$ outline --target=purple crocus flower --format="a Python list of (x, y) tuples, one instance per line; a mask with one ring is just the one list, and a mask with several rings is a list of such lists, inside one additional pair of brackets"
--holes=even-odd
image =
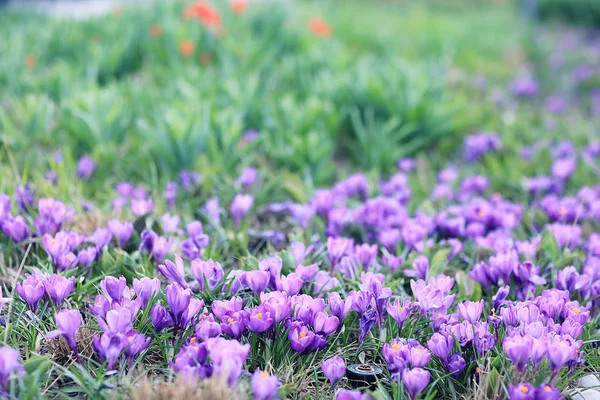
[(586, 288), (591, 282), (591, 276), (584, 274), (579, 274), (576, 268), (572, 266), (568, 266), (559, 271), (558, 271), (556, 279), (556, 286), (558, 289), (565, 290), (572, 292)]
[(106, 315), (109, 310), (111, 305), (109, 300), (105, 296), (97, 295), (94, 301), (89, 307), (90, 311), (99, 318), (104, 319), (106, 318)]
[(221, 320), (230, 313), (239, 312), (243, 309), (243, 300), (239, 297), (233, 297), (229, 300), (217, 300), (213, 302), (211, 306), (211, 310), (214, 315)]
[(414, 399), (424, 390), (429, 383), (430, 379), (430, 373), (422, 368), (413, 368), (412, 370), (406, 369), (402, 372), (402, 380), (404, 384), (404, 387), (409, 398)]
[(259, 262), (259, 270), (268, 272), (270, 277), (269, 279), (269, 283), (272, 288), (275, 288), (277, 280), (280, 278), (283, 262), (281, 258), (277, 256), (269, 257)]
[(178, 284), (170, 284), (166, 289), (166, 299), (168, 304), (170, 308), (173, 319), (175, 325), (179, 327), (183, 326), (184, 322), (184, 314), (190, 304), (191, 296), (191, 289), (183, 289), (183, 287)]
[(336, 395), (335, 399), (338, 400), (364, 400), (368, 398), (368, 395), (363, 395), (362, 391), (354, 390), (341, 389), (336, 392)]
[(352, 239), (340, 237), (341, 238), (328, 237), (327, 242), (327, 248), (330, 260), (334, 264), (338, 263), (344, 255), (350, 254), (353, 250), (354, 244), (354, 240)]
[(93, 338), (93, 344), (96, 351), (100, 357), (100, 359), (106, 361), (108, 370), (113, 370), (117, 360), (122, 353), (126, 345), (125, 340), (123, 340), (123, 335), (108, 332)]
[(100, 284), (102, 291), (106, 296), (110, 300), (115, 302), (120, 303), (124, 295), (126, 288), (127, 283), (125, 277), (122, 276), (118, 278), (110, 276), (106, 276), (101, 282)]
[(68, 243), (68, 236), (65, 232), (60, 232), (53, 236), (47, 233), (43, 235), (42, 240), (42, 244), (44, 248), (48, 254), (51, 258), (54, 264), (57, 265), (59, 258), (70, 250)]
[(106, 228), (100, 228), (96, 229), (92, 235), (88, 237), (88, 241), (94, 244), (100, 253), (102, 249), (108, 245), (112, 237), (111, 232)]
[[(224, 272), (221, 264), (210, 259), (206, 261), (200, 260), (193, 260), (191, 263), (191, 267), (192, 273), (198, 282), (201, 290), (202, 292), (214, 290), (217, 285), (224, 279)], [(205, 287), (205, 281), (206, 283), (208, 287)]]
[(157, 303), (151, 308), (150, 315), (151, 319), (154, 329), (157, 333), (160, 332), (166, 328), (173, 325), (173, 319), (170, 314), (166, 309), (166, 308), (159, 303)]
[(239, 226), (241, 219), (246, 216), (246, 215), (252, 206), (254, 202), (254, 198), (250, 195), (244, 194), (237, 194), (234, 198), (232, 203), (230, 207), (230, 212), (233, 218), (235, 227)]
[(462, 373), (466, 366), (466, 362), (460, 353), (456, 352), (451, 355), (448, 359), (446, 363), (446, 370), (450, 373), (457, 377)]
[(192, 238), (187, 238), (180, 243), (180, 247), (181, 251), (186, 259), (191, 260), (198, 259), (201, 255), (201, 248), (198, 247)]
[(541, 383), (535, 390), (535, 398), (538, 400), (559, 400), (563, 398), (562, 393), (556, 388), (547, 383)]
[(165, 189), (164, 196), (165, 200), (166, 200), (168, 205), (172, 208), (176, 206), (177, 196), (178, 186), (176, 182), (168, 182)]
[(31, 187), (31, 183), (27, 183), (23, 186), (16, 187), (15, 194), (16, 202), (22, 210), (27, 211), (34, 203), (34, 199), (35, 195)]
[(243, 312), (228, 312), (227, 315), (222, 316), (221, 321), (220, 327), (222, 332), (227, 335), (237, 339), (245, 332), (247, 319), (246, 318), (246, 314)]
[(281, 385), (279, 379), (274, 375), (270, 375), (267, 371), (256, 370), (252, 377), (251, 385), (255, 400), (269, 400), (273, 399), (277, 397), (277, 391), (280, 385)]
[(336, 356), (322, 362), (321, 367), (324, 374), (330, 382), (332, 386), (340, 379), (345, 375), (346, 367), (344, 360), (340, 356)]
[(314, 314), (313, 319), (312, 325), (316, 333), (321, 333), (327, 336), (336, 331), (340, 323), (339, 319), (334, 316), (329, 316), (324, 312), (318, 312)]
[(336, 316), (340, 322), (344, 322), (343, 321), (350, 310), (353, 302), (352, 297), (349, 296), (343, 301), (338, 293), (333, 292), (328, 295), (328, 301), (329, 309), (332, 315)]
[(306, 351), (312, 344), (315, 337), (315, 334), (311, 331), (304, 325), (301, 324), (292, 326), (288, 334), (288, 338), (290, 341), (290, 345), (293, 350), (299, 353)]
[(87, 179), (91, 177), (95, 171), (97, 167), (96, 162), (87, 156), (84, 156), (79, 159), (76, 173), (77, 177), (83, 179)]
[(250, 313), (247, 321), (248, 329), (255, 333), (261, 333), (265, 331), (270, 329), (273, 325), (274, 320), (272, 315), (264, 305), (261, 305), (254, 308)]
[(516, 385), (509, 385), (508, 390), (509, 400), (533, 400), (537, 398), (534, 387), (528, 383), (521, 383)]
[(67, 296), (73, 291), (75, 282), (75, 277), (67, 278), (63, 277), (59, 275), (51, 275), (47, 280), (43, 282), (45, 289), (46, 293), (58, 308)]
[(100, 328), (106, 332), (119, 333), (123, 333), (127, 332), (133, 328), (132, 324), (135, 317), (135, 314), (133, 310), (127, 307), (121, 307), (123, 308), (109, 310), (106, 314), (105, 319), (98, 318), (98, 321)]
[(478, 321), (482, 313), (484, 304), (484, 300), (480, 300), (482, 301), (476, 302), (466, 301), (457, 305), (458, 310), (461, 316), (467, 321), (474, 324)]
[(218, 337), (222, 331), (219, 323), (215, 321), (213, 315), (209, 314), (204, 318), (205, 314), (196, 325), (194, 330), (196, 337), (200, 339), (201, 341), (205, 341), (210, 338), (214, 337)]
[(67, 343), (74, 353), (77, 361), (81, 363), (77, 349), (76, 335), (81, 324), (81, 315), (79, 310), (65, 310), (57, 312), (54, 316), (58, 329), (50, 332), (46, 335), (46, 339), (51, 340), (61, 335), (64, 337)]
[(471, 135), (465, 138), (464, 147), (464, 159), (470, 162), (475, 161), (480, 158), (486, 153), (499, 150), (502, 146), (500, 139), (495, 133), (480, 133), (478, 134)]
[(184, 170), (179, 174), (179, 178), (181, 183), (184, 188), (184, 189), (189, 190), (193, 188), (193, 186), (199, 184), (201, 181), (201, 176), (198, 172), (192, 171), (188, 171)]
[(237, 185), (241, 185), (247, 192), (257, 179), (258, 177), (258, 171), (254, 168), (248, 167), (250, 168), (244, 168), (236, 182)]
[(431, 353), (427, 349), (422, 346), (418, 344), (414, 346), (411, 346), (409, 351), (407, 355), (407, 359), (413, 367), (417, 367), (420, 368), (425, 366), (430, 361), (431, 357)]
[(430, 339), (428, 340), (427, 345), (430, 351), (444, 362), (448, 359), (452, 350), (454, 343), (454, 337), (445, 333), (441, 332), (442, 333), (434, 333)]
[(508, 357), (513, 363), (519, 371), (524, 371), (529, 359), (532, 346), (532, 337), (525, 335), (527, 336), (523, 336), (505, 337), (503, 343), (503, 347)]
[(424, 256), (418, 256), (413, 262), (413, 266), (414, 270), (405, 270), (403, 275), (410, 277), (414, 277), (425, 280), (427, 277), (429, 270), (429, 260)]
[(147, 349), (152, 339), (148, 338), (134, 330), (131, 330), (125, 334), (125, 346), (125, 355), (127, 359), (132, 360), (141, 352)]
[(178, 284), (184, 289), (188, 287), (188, 286), (185, 280), (185, 274), (184, 263), (182, 258), (176, 255), (175, 260), (175, 264), (169, 260), (165, 260), (165, 263), (158, 266), (159, 272), (169, 280)]
[(58, 259), (57, 264), (59, 270), (62, 271), (73, 269), (77, 266), (78, 262), (78, 259), (76, 255), (72, 252), (62, 254)]
[(137, 217), (141, 217), (150, 214), (154, 209), (154, 204), (152, 199), (131, 199), (131, 209), (133, 214)]
[(220, 217), (220, 213), (219, 198), (217, 197), (213, 197), (206, 201), (204, 208), (207, 216), (213, 224), (217, 226), (221, 225)]
[(277, 290), (284, 291), (290, 296), (295, 295), (299, 293), (303, 284), (303, 280), (296, 273), (292, 273), (287, 276), (282, 276), (277, 280), (276, 285)]
[(94, 247), (87, 247), (87, 248), (80, 250), (78, 254), (77, 255), (77, 259), (79, 263), (80, 266), (85, 267), (86, 267), (93, 263), (98, 255), (98, 250)]
[(290, 317), (292, 310), (292, 305), (290, 300), (288, 294), (284, 292), (275, 291), (268, 293), (261, 293), (260, 296), (261, 303), (274, 319), (276, 323), (278, 323)]
[(559, 159), (554, 162), (552, 166), (552, 175), (557, 178), (561, 180), (567, 180), (571, 175), (574, 171), (577, 165), (576, 159), (572, 157), (565, 158)]
[(397, 162), (397, 166), (401, 171), (405, 172), (409, 172), (413, 170), (416, 166), (416, 163), (414, 159), (410, 158), (402, 158)]
[(537, 82), (529, 76), (522, 76), (517, 78), (512, 82), (511, 86), (511, 90), (514, 95), (518, 97), (532, 97), (536, 95), (539, 90), (539, 86)]
[(140, 279), (133, 279), (133, 288), (135, 293), (137, 297), (141, 299), (142, 303), (142, 307), (146, 307), (151, 297), (156, 295), (159, 293), (161, 285), (160, 280), (157, 278), (151, 279), (147, 277), (143, 277)]
[(362, 343), (364, 339), (369, 332), (373, 326), (377, 321), (377, 311), (374, 309), (369, 309), (361, 315), (360, 320), (360, 331), (358, 339), (358, 343)]
[(2, 229), (6, 235), (10, 237), (15, 243), (21, 242), (30, 236), (30, 231), (24, 219), (20, 216), (16, 216), (16, 217), (8, 219), (1, 223)]
[(172, 215), (169, 213), (165, 213), (161, 218), (161, 225), (163, 232), (170, 233), (176, 232), (178, 229), (179, 224), (181, 219), (178, 215)]
[(123, 247), (129, 240), (133, 234), (134, 228), (133, 224), (129, 222), (123, 222), (123, 223), (116, 219), (108, 221), (108, 229), (115, 239), (119, 247)]
[(401, 300), (397, 298), (392, 302), (388, 302), (386, 305), (386, 310), (388, 314), (392, 317), (397, 324), (400, 333), (405, 322), (411, 314), (411, 307), (412, 305), (409, 299), (404, 299), (401, 303)]
[(8, 346), (0, 346), (0, 392), (6, 392), (8, 387), (8, 382), (11, 375), (14, 374), (20, 376), (26, 374), (22, 365), (19, 360), (19, 352), (16, 350)]
[(35, 312), (38, 304), (45, 294), (45, 290), (43, 282), (30, 274), (22, 283), (16, 283), (16, 290), (19, 295), (28, 305), (31, 311)]
[(255, 294), (259, 294), (264, 291), (267, 287), (269, 282), (270, 276), (268, 272), (259, 270), (255, 270), (246, 272), (245, 277), (246, 282), (248, 286)]

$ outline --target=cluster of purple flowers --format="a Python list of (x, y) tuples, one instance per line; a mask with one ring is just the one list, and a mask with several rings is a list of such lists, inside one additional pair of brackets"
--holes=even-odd
[[(439, 171), (428, 205), (414, 211), (410, 183), (418, 164), (410, 158), (398, 162), (399, 172), (373, 186), (364, 174), (352, 175), (329, 188), (317, 190), (306, 204), (288, 202), (267, 204), (267, 212), (288, 214), (299, 227), (310, 231), (315, 220), (323, 220), (327, 237), (307, 245), (293, 241), (287, 251), (249, 262), (240, 270), (214, 260), (212, 230), (236, 231), (256, 204), (252, 191), (258, 178), (258, 170), (246, 167), (232, 185), (237, 189), (227, 211), (221, 208), (219, 197), (210, 197), (199, 211), (205, 224), (197, 220), (186, 223), (175, 211), (181, 193), (192, 193), (201, 177), (185, 171), (178, 182), (168, 182), (163, 197), (169, 212), (144, 220), (155, 211), (155, 201), (143, 187), (124, 182), (117, 184), (113, 207), (120, 217), (84, 236), (71, 223), (75, 211), (56, 199), (38, 198), (29, 185), (20, 186), (14, 194), (20, 215), (12, 215), (11, 196), (0, 194), (0, 228), (12, 242), (22, 245), (26, 240), (46, 252), (55, 275), (34, 269), (14, 288), (29, 310), (29, 318), (54, 304), (56, 329), (46, 334), (48, 340), (62, 336), (79, 362), (77, 335), (82, 325), (82, 312), (64, 307), (79, 275), (116, 247), (155, 268), (168, 282), (164, 289), (159, 278), (139, 276), (128, 284), (125, 277), (106, 276), (100, 283), (100, 292), (89, 307), (100, 330), (92, 345), (109, 370), (129, 368), (160, 340), (178, 349), (173, 359), (166, 360), (176, 373), (188, 379), (222, 378), (231, 386), (252, 373), (251, 386), (256, 399), (274, 399), (281, 383), (278, 377), (256, 368), (250, 343), (282, 343), (292, 357), (318, 356), (339, 346), (342, 335), (361, 345), (385, 333), (385, 343), (372, 361), (380, 360), (390, 373), (391, 383), (401, 385), (407, 398), (416, 399), (442, 371), (450, 379), (465, 380), (493, 353), (522, 375), (547, 369), (551, 372), (542, 386), (520, 383), (505, 387), (510, 398), (557, 398), (556, 378), (583, 365), (586, 352), (581, 338), (590, 317), (596, 315), (600, 305), (600, 234), (586, 232), (582, 225), (600, 222), (600, 187), (583, 187), (573, 196), (564, 195), (579, 158), (572, 143), (563, 141), (550, 149), (554, 162), (549, 176), (530, 178), (525, 184), (532, 203), (527, 207), (497, 194), (488, 195), (489, 179), (480, 175), (463, 175), (456, 165)], [(440, 271), (439, 266), (473, 264), (462, 277), (477, 282), (487, 293), (498, 290), (491, 301), (461, 301), (469, 297), (456, 289), (458, 278)], [(464, 161), (475, 162), (488, 153), (506, 151), (496, 133), (480, 133), (465, 138)], [(540, 247), (546, 237), (554, 237), (560, 252), (582, 255), (568, 266), (540, 261)], [(333, 386), (339, 384), (346, 374), (347, 354), (321, 360), (321, 372)], [(6, 387), (9, 375), (23, 373), (16, 356), (5, 348), (0, 349), (0, 390)], [(80, 160), (77, 176), (89, 180), (97, 166), (89, 159)], [(339, 389), (336, 398), (363, 398), (362, 392)], [(533, 94), (532, 81), (515, 86), (521, 96)], [(600, 153), (591, 143), (582, 158), (597, 159)], [(526, 212), (539, 213), (540, 223)], [(524, 237), (524, 228), (535, 231)], [(0, 298), (0, 306), (11, 299)]]
[(64, 301), (73, 291), (75, 283), (75, 277), (68, 278), (55, 274), (51, 275), (44, 273), (37, 269), (34, 269), (32, 274), (27, 275), (25, 279), (21, 282), (16, 284), (16, 290), (20, 297), (28, 306), (31, 312), (35, 313), (41, 300), (46, 299), (50, 299), (56, 307), (60, 307)]
[(115, 368), (117, 361), (123, 356), (130, 362), (140, 353), (149, 347), (151, 339), (136, 331), (133, 326), (140, 310), (146, 307), (151, 298), (160, 291), (160, 280), (145, 277), (133, 280), (133, 291), (128, 286), (124, 277), (117, 278), (108, 276), (101, 283), (102, 294), (97, 295), (89, 309), (96, 317), (99, 327), (104, 331), (101, 335), (94, 337), (93, 344), (96, 351), (102, 360), (106, 362), (109, 370)]

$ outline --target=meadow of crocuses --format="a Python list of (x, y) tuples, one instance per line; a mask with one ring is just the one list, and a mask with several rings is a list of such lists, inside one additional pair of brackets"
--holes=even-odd
[(600, 307), (600, 47), (593, 33), (525, 20), (511, 2), (483, 2), (476, 0), (384, 3), (270, 2), (200, 0), (117, 9), (109, 16), (77, 21), (13, 11), (0, 15), (0, 172), (0, 398), (199, 399), (595, 399), (600, 397), (599, 311)]

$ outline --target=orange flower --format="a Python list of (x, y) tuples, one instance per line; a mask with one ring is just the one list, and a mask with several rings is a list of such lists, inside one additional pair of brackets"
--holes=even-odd
[(180, 53), (184, 56), (189, 56), (193, 54), (194, 52), (194, 43), (190, 40), (182, 40), (180, 44)]
[(207, 65), (211, 64), (212, 60), (212, 56), (211, 53), (206, 52), (201, 54), (199, 60), (201, 65)]
[(331, 36), (332, 32), (332, 28), (325, 22), (319, 17), (311, 17), (308, 22), (308, 26), (311, 31), (316, 35), (325, 38)]
[(248, 7), (248, 0), (232, 0), (231, 3), (231, 8), (234, 13), (238, 14), (242, 14), (246, 12)]
[(24, 63), (27, 68), (33, 68), (36, 64), (36, 56), (33, 54), (30, 53), (25, 56)]
[(157, 24), (152, 24), (149, 30), (151, 37), (156, 38), (160, 38), (162, 35), (163, 31), (161, 25)]
[(200, 20), (205, 26), (210, 27), (216, 27), (220, 25), (221, 19), (218, 10), (209, 4), (203, 1), (202, 1), (191, 4), (185, 8), (184, 13), (185, 18), (196, 18)]

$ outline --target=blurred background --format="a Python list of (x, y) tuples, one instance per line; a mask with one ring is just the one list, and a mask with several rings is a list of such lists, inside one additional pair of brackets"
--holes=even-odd
[[(599, 76), (600, 44), (596, 30), (600, 23), (600, 2), (592, 0), (530, 0), (312, 1), (226, 0), (216, 1), (11, 0), (0, 9), (0, 134), (3, 160), (25, 182), (28, 172), (52, 164), (56, 150), (71, 164), (84, 155), (98, 161), (99, 173), (107, 178), (92, 184), (112, 186), (121, 179), (157, 182), (185, 170), (199, 170), (211, 181), (231, 179), (246, 165), (261, 167), (288, 183), (295, 197), (303, 197), (298, 187), (316, 188), (355, 170), (385, 176), (396, 170), (395, 162), (404, 157), (422, 157), (433, 171), (460, 147), (462, 136), (492, 126), (516, 149), (543, 136), (560, 136), (561, 126), (568, 126), (574, 141), (595, 131), (593, 115), (600, 112)], [(548, 108), (572, 110), (567, 118), (559, 119)]]

